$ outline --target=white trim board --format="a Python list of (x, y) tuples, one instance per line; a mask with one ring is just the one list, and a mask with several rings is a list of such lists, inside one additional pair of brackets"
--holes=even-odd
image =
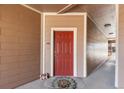
[(20, 5), (29, 9), (40, 14), (42, 13), (42, 12), (36, 9), (31, 7), (31, 6), (24, 4), (20, 4)]
[(87, 15), (88, 14), (84, 15), (84, 51), (83, 49), (84, 53), (84, 60), (83, 69), (84, 73), (83, 71), (83, 76), (84, 78), (87, 77)]
[[(54, 13), (49, 12), (48, 14), (48, 12), (44, 12), (43, 15), (43, 73), (45, 73), (45, 16), (48, 15), (62, 16), (65, 16), (63, 15), (68, 16), (66, 15), (71, 16), (76, 15), (80, 15), (84, 16), (85, 19), (83, 19), (85, 20), (84, 25), (84, 31), (86, 32), (87, 28), (86, 23), (87, 25), (87, 13), (86, 12), (82, 13), (78, 13), (76, 12), (70, 13), (58, 14), (54, 12)], [(86, 37), (87, 33), (85, 33), (83, 34), (85, 34), (84, 39), (85, 37), (84, 42), (84, 50), (83, 48), (84, 56), (84, 63), (83, 64), (84, 68), (82, 69), (84, 69), (82, 77), (86, 77), (87, 76), (86, 73), (87, 69), (86, 64)], [(82, 20), (82, 21), (83, 21), (83, 20)]]
[(74, 49), (73, 53), (74, 51), (73, 55), (74, 53), (73, 58), (73, 76), (77, 76), (77, 28), (71, 27), (73, 28), (51, 28), (51, 76), (53, 76), (54, 69), (53, 71), (54, 67), (54, 64), (53, 66), (54, 62), (54, 58), (53, 60), (54, 54), (53, 56), (54, 52), (53, 54), (54, 44), (54, 31), (72, 31), (74, 36), (74, 41), (73, 39), (74, 44), (73, 42), (74, 48)]
[[(42, 34), (42, 25), (41, 27), (40, 30), (41, 28), (40, 37), (40, 75), (41, 75), (43, 71), (42, 72), (41, 66), (42, 68), (42, 50), (43, 52), (42, 47), (42, 36), (41, 38)], [(43, 19), (41, 14), (41, 26), (42, 24), (42, 19)]]
[(70, 9), (70, 6), (74, 5), (72, 4), (68, 4), (68, 5), (64, 7), (57, 12), (58, 14), (62, 13), (68, 9), (69, 7)]
[(42, 63), (43, 61), (43, 68), (42, 66), (43, 70), (43, 73), (45, 73), (45, 15), (43, 13), (43, 33), (42, 31), (43, 35), (42, 33), (43, 37), (42, 35), (43, 40), (42, 44), (43, 42), (43, 58)]
[(115, 87), (118, 88), (119, 87), (118, 84), (118, 69), (119, 57), (118, 59), (119, 55), (119, 52), (118, 54), (119, 50), (119, 5), (118, 4), (114, 5), (116, 6), (116, 28), (117, 26), (116, 30), (117, 34), (116, 43), (116, 58), (115, 71)]
[(70, 15), (68, 16), (77, 15), (86, 15), (87, 13), (86, 12), (82, 13), (75, 12), (71, 13), (58, 14), (55, 12), (43, 12), (44, 15), (53, 15), (58, 16), (67, 15), (65, 16)]
[(77, 5), (78, 4), (68, 4), (68, 5), (61, 9), (57, 12), (59, 14), (64, 13), (68, 11)]

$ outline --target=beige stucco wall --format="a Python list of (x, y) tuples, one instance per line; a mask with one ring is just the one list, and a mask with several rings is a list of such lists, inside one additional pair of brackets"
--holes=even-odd
[(77, 74), (79, 77), (83, 77), (83, 69), (84, 51), (83, 52), (84, 46), (84, 15), (46, 15), (45, 20), (45, 72), (51, 73), (51, 66), (50, 51), (51, 53), (50, 49), (51, 45), (49, 44), (51, 36), (51, 28), (54, 27), (62, 27), (60, 28), (65, 27), (63, 28), (68, 27), (77, 27)]

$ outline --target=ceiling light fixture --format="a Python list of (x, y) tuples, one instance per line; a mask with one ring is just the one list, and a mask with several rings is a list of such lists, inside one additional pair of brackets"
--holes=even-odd
[(108, 34), (111, 35), (115, 33), (111, 32)]
[(110, 27), (112, 25), (108, 23), (109, 24), (105, 24), (104, 27)]

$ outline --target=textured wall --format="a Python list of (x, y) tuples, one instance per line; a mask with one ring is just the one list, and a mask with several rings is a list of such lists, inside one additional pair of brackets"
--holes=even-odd
[(13, 88), (17, 86), (25, 83), (35, 79), (39, 78), (40, 70), (40, 47), (40, 14), (34, 12), (20, 5), (0, 5), (0, 88)]
[(58, 16), (54, 15), (50, 16), (51, 15), (46, 15), (45, 26), (45, 30), (46, 28), (45, 33), (45, 72), (51, 73), (51, 69), (50, 56), (50, 45), (49, 45), (46, 43), (51, 41), (50, 40), (51, 36), (50, 38), (51, 31), (50, 33), (52, 27), (77, 27), (77, 31), (78, 29), (77, 34), (77, 65), (78, 75), (79, 77), (83, 77), (83, 63), (84, 57), (83, 59), (84, 54), (84, 50), (83, 52), (84, 46), (84, 16), (80, 15), (66, 15), (60, 16), (62, 15), (56, 15)]
[(87, 74), (89, 74), (100, 64), (104, 62), (108, 59), (108, 41), (107, 39), (102, 32), (99, 31), (99, 30), (93, 22), (88, 18), (87, 23)]
[(120, 88), (124, 88), (124, 4), (120, 4), (119, 7), (119, 27), (118, 38), (119, 36), (118, 40), (119, 38), (118, 43), (118, 50), (119, 48), (118, 55), (118, 61), (119, 59), (118, 66), (118, 87)]

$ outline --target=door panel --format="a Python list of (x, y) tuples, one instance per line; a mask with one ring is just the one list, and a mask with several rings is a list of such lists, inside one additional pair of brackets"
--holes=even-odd
[(73, 31), (55, 31), (54, 34), (54, 75), (61, 76), (72, 76), (73, 74)]

